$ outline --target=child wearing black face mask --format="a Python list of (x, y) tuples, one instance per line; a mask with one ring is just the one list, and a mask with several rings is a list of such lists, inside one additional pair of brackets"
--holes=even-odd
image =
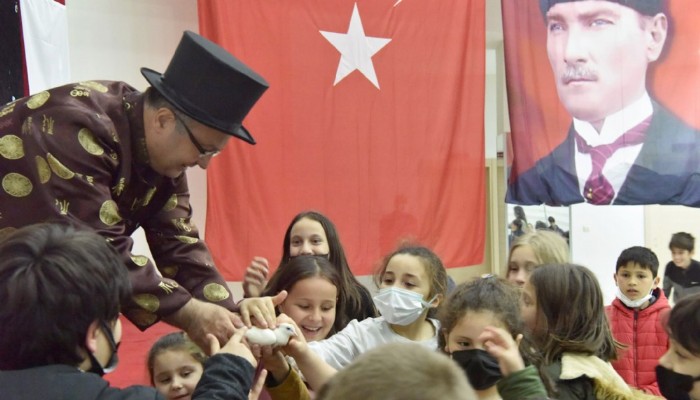
[(656, 370), (657, 380), (661, 394), (669, 400), (700, 400), (700, 359), (700, 294), (694, 294), (680, 300), (672, 309), (666, 325), (670, 341), (669, 349), (660, 359)]
[[(502, 279), (493, 276), (489, 276), (464, 283), (456, 287), (438, 314), (442, 329), (442, 334), (439, 338), (440, 349), (449, 355), (455, 362), (461, 366), (480, 400), (496, 400), (501, 399), (496, 385), (503, 376), (498, 360), (485, 350), (484, 341), (480, 337), (487, 326), (499, 327), (508, 335), (519, 340), (523, 328), (519, 313), (519, 291), (517, 287)], [(543, 398), (547, 395), (536, 376), (536, 371), (527, 371), (535, 374), (536, 389), (517, 393), (520, 399), (532, 396)]]

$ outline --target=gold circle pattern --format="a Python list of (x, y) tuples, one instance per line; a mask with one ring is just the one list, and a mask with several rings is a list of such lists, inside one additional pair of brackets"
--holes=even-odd
[(208, 283), (203, 289), (203, 293), (205, 298), (209, 301), (214, 302), (218, 302), (227, 299), (230, 295), (229, 291), (224, 288), (221, 284), (215, 283)]
[(22, 139), (15, 135), (10, 134), (0, 138), (0, 155), (7, 159), (14, 160), (22, 158), (25, 155), (23, 147)]
[(90, 154), (97, 156), (104, 154), (104, 150), (100, 144), (97, 141), (93, 134), (89, 129), (85, 128), (81, 128), (78, 133), (78, 140), (82, 147)]
[(31, 181), (26, 177), (18, 173), (8, 173), (2, 180), (2, 186), (6, 193), (7, 193), (14, 197), (24, 197), (28, 196), (31, 192), (33, 188)]

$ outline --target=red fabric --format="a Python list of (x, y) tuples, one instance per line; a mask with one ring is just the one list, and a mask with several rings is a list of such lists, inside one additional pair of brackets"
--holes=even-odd
[(629, 385), (656, 395), (661, 395), (656, 380), (655, 368), (658, 364), (658, 359), (668, 350), (668, 336), (661, 323), (662, 315), (671, 309), (662, 290), (656, 289), (653, 294), (659, 298), (652, 305), (638, 312), (636, 320), (635, 319), (635, 311), (627, 307), (617, 298), (606, 309), (614, 339), (629, 347), (619, 351), (618, 360), (611, 363), (614, 368)]
[[(537, 160), (548, 154), (565, 139), (571, 122), (571, 117), (560, 103), (546, 51), (546, 25), (537, 1), (521, 1), (501, 0), (502, 8), (508, 101), (513, 144), (512, 172), (509, 177), (510, 182), (534, 165)], [(691, 126), (700, 129), (700, 115), (697, 111), (700, 106), (697, 88), (700, 84), (700, 62), (688, 55), (700, 53), (700, 8), (696, 7), (697, 0), (668, 0), (669, 31), (661, 58), (650, 65), (647, 77), (647, 85), (650, 95)]]
[(147, 356), (150, 349), (155, 342), (161, 337), (169, 333), (179, 331), (179, 329), (161, 322), (152, 326), (146, 331), (142, 332), (126, 318), (122, 316), (120, 318), (122, 325), (122, 336), (118, 354), (119, 358), (119, 362), (117, 367), (114, 372), (105, 375), (104, 378), (113, 386), (123, 388), (133, 385), (140, 385), (151, 386), (149, 375), (147, 368)]
[[(271, 86), (244, 122), (258, 143), (254, 148), (235, 140), (212, 163), (208, 172), (208, 204), (206, 237), (219, 269), (227, 279), (239, 280), (252, 256), (267, 256), (272, 266), (278, 264), (284, 232), (291, 218), (304, 209), (315, 209), (327, 215), (336, 224), (352, 269), (357, 274), (369, 274), (379, 258), (394, 248), (400, 238), (411, 237), (434, 249), (448, 268), (482, 263), (485, 230), (484, 145), (485, 0), (400, 1), (392, 0), (297, 0), (293, 1), (225, 0), (199, 0), (200, 33), (223, 46), (267, 79)], [(341, 54), (319, 31), (346, 33), (356, 3), (366, 36), (392, 39), (372, 57), (379, 89), (357, 70), (333, 85)]]

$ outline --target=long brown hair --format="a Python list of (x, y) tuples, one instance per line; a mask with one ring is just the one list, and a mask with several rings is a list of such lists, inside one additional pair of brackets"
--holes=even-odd
[(617, 350), (620, 346), (614, 339), (605, 313), (603, 296), (595, 275), (588, 269), (580, 265), (568, 264), (548, 264), (535, 269), (528, 280), (535, 292), (537, 312), (536, 329), (532, 336), (534, 344), (541, 354), (543, 363), (547, 366), (560, 358), (565, 351), (597, 356), (605, 361), (616, 360)]
[[(375, 317), (379, 315), (371, 302), (371, 297), (368, 291), (355, 277), (349, 267), (340, 238), (334, 225), (330, 219), (321, 213), (314, 211), (305, 211), (296, 215), (290, 223), (285, 233), (283, 244), (283, 256), (277, 269), (283, 268), (286, 263), (292, 258), (290, 252), (291, 231), (294, 225), (302, 219), (306, 218), (320, 223), (326, 235), (329, 247), (328, 259), (336, 268), (342, 280), (346, 298), (343, 308), (339, 308), (337, 312), (341, 312), (351, 320), (354, 319), (362, 320), (368, 317)], [(372, 310), (367, 316), (366, 307)], [(365, 302), (369, 304), (363, 303), (363, 298)]]
[(336, 287), (337, 291), (336, 316), (333, 326), (328, 336), (329, 336), (343, 329), (351, 319), (342, 312), (347, 301), (347, 294), (346, 289), (338, 271), (326, 257), (321, 255), (301, 255), (290, 259), (283, 267), (278, 268), (270, 279), (262, 295), (265, 296), (273, 296), (283, 290), (290, 292), (296, 283), (304, 279), (318, 277), (324, 279)]

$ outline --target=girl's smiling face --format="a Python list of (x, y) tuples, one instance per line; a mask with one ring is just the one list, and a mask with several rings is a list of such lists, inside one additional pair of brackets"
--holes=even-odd
[(327, 280), (317, 276), (300, 280), (293, 285), (285, 301), (279, 305), (279, 310), (292, 318), (301, 330), (306, 340), (311, 341), (321, 340), (327, 337), (332, 328), (335, 321), (338, 292), (336, 286)]

